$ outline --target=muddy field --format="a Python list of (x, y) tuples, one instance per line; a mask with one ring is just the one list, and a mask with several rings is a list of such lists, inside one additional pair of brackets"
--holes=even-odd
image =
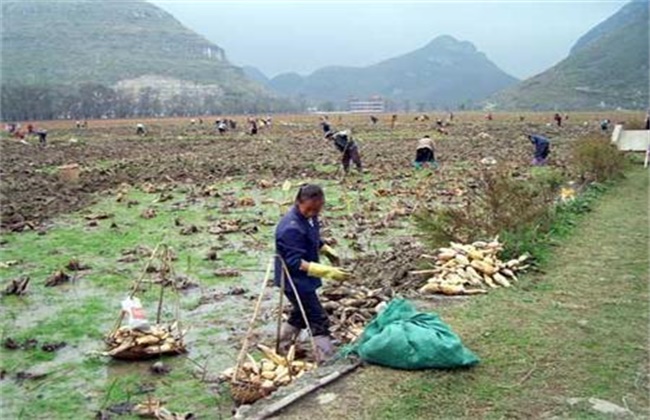
[[(50, 131), (46, 148), (2, 137), (0, 162), (2, 222), (0, 273), (3, 289), (14, 279), (30, 277), (25, 295), (2, 297), (1, 409), (5, 418), (88, 418), (101, 410), (106, 419), (120, 410), (118, 405), (153, 398), (164, 400), (170, 409), (207, 418), (230, 415), (232, 406), (227, 389), (215, 381), (219, 372), (233, 364), (273, 248), (273, 226), (292, 199), (297, 185), (306, 181), (322, 183), (328, 199), (324, 221), (324, 234), (340, 251), (347, 267), (354, 269), (355, 281), (368, 288), (400, 286), (407, 269), (415, 265), (413, 244), (417, 238), (410, 218), (418, 207), (453, 204), (471, 189), (486, 157), (514, 168), (525, 178), (533, 150), (523, 133), (536, 132), (552, 139), (551, 165), (565, 172), (571, 141), (582, 135), (601, 132), (596, 121), (606, 116), (616, 122), (635, 117), (630, 114), (573, 114), (561, 128), (551, 124), (551, 114), (507, 114), (495, 114), (494, 121), (484, 121), (482, 114), (457, 114), (446, 135), (436, 135), (439, 170), (414, 171), (411, 165), (418, 137), (434, 131), (432, 122), (416, 122), (413, 115), (400, 115), (395, 129), (388, 128), (388, 115), (373, 127), (366, 116), (330, 116), (335, 129), (351, 128), (359, 144), (366, 172), (342, 177), (335, 148), (324, 140), (316, 116), (274, 116), (274, 126), (253, 137), (241, 132), (218, 136), (208, 118), (203, 125), (191, 125), (188, 119), (144, 121), (149, 131), (145, 137), (135, 135), (135, 121), (89, 121), (89, 129), (77, 130), (70, 121), (36, 123)], [(189, 354), (162, 360), (172, 371), (164, 376), (149, 372), (152, 362), (116, 362), (102, 356), (102, 338), (118, 320), (120, 302), (143, 272), (153, 248), (162, 243), (173, 248), (173, 282), (181, 291), (167, 289), (161, 317), (169, 320), (179, 314), (184, 325), (191, 327), (186, 339)], [(253, 341), (272, 343), (278, 293), (268, 290)], [(154, 265), (145, 276), (139, 294), (151, 316), (158, 300), (161, 265)], [(62, 181), (57, 167), (73, 163), (81, 166), (78, 182)], [(281, 188), (289, 180), (291, 189)], [(244, 117), (235, 117), (243, 125)]]

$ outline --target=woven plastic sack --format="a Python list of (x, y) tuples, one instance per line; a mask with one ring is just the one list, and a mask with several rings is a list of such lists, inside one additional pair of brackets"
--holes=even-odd
[(468, 367), (479, 363), (477, 356), (464, 346), (458, 336), (435, 314), (418, 312), (411, 303), (401, 298), (392, 300), (385, 309), (367, 325), (361, 337), (345, 350), (345, 354), (353, 353), (358, 355), (361, 359), (370, 363), (401, 369), (413, 370), (435, 368), (451, 368)]

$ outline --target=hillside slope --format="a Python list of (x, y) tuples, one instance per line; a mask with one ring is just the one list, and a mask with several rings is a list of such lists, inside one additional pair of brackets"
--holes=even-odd
[(245, 77), (243, 70), (228, 62), (223, 49), (188, 29), (168, 13), (150, 3), (141, 0), (111, 1), (92, 0), (54, 1), (21, 0), (2, 2), (2, 82), (4, 86), (78, 86), (85, 83), (97, 84), (137, 95), (140, 90), (147, 87), (156, 89), (164, 100), (178, 94), (185, 94), (194, 98), (209, 96), (218, 101), (228, 97), (240, 100), (252, 100), (258, 96), (269, 96), (268, 90)]
[(500, 108), (553, 109), (569, 109), (622, 108), (638, 109), (648, 107), (649, 61), (648, 3), (644, 1), (635, 1), (625, 5), (621, 10), (591, 30), (577, 41), (568, 57), (550, 69), (496, 95), (490, 101)]
[(293, 96), (302, 96), (313, 101), (331, 101), (341, 103), (352, 97), (364, 98), (379, 95), (394, 101), (403, 102), (422, 103), (429, 107), (452, 106), (480, 99), (516, 82), (516, 79), (503, 72), (472, 44), (468, 42), (459, 41), (450, 36), (440, 36), (418, 50), (365, 67), (351, 67), (335, 66), (322, 68), (305, 77), (292, 73), (278, 75), (270, 81), (270, 87), (280, 93)]

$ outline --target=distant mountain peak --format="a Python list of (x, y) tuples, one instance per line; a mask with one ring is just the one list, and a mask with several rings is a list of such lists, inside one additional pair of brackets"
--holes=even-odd
[(461, 41), (450, 35), (440, 35), (431, 40), (423, 49), (425, 50), (462, 52), (471, 54), (477, 52), (477, 49), (474, 44), (468, 41)]
[(269, 86), (281, 94), (307, 98), (313, 101), (329, 101), (342, 104), (350, 97), (362, 98), (378, 95), (404, 104), (411, 103), (427, 108), (457, 106), (462, 103), (468, 104), (472, 101), (479, 100), (517, 81), (516, 79), (502, 71), (471, 43), (466, 41), (461, 41), (449, 35), (443, 35), (435, 38), (423, 47), (366, 67), (329, 66), (317, 70), (305, 77), (287, 73), (276, 76), (269, 82)]

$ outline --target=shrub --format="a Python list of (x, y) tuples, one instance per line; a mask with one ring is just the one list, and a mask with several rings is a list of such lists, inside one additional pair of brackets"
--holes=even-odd
[(556, 190), (560, 188), (566, 181), (566, 177), (559, 169), (546, 166), (537, 166), (531, 168), (531, 172), (530, 174), (533, 182), (550, 187), (551, 189)]
[(573, 144), (572, 163), (582, 178), (589, 181), (602, 182), (615, 179), (622, 177), (625, 169), (626, 161), (624, 155), (615, 146), (610, 143), (608, 139), (598, 136), (587, 136), (579, 139)]
[(416, 218), (417, 224), (426, 242), (435, 247), (446, 246), (449, 241), (467, 242), (493, 237), (499, 234), (505, 234), (512, 240), (517, 237), (530, 235), (539, 230), (547, 230), (550, 223), (557, 185), (561, 184), (556, 181), (557, 174), (549, 179), (545, 177), (524, 179), (516, 177), (508, 170), (486, 170), (481, 175), (477, 188), (467, 195), (462, 204), (452, 207), (429, 208), (420, 212)]

